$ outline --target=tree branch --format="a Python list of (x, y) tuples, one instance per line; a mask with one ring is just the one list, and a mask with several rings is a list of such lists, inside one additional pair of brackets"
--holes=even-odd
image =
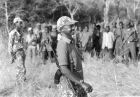
[(79, 6), (76, 2), (76, 4), (74, 6), (73, 12), (72, 10), (73, 15), (76, 14), (77, 10), (78, 12)]
[(69, 7), (65, 5), (65, 6), (67, 9), (70, 14), (71, 12), (70, 8), (67, 8)]

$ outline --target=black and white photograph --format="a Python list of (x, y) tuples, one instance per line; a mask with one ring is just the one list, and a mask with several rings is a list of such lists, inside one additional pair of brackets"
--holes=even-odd
[(0, 0), (0, 97), (140, 97), (140, 0)]

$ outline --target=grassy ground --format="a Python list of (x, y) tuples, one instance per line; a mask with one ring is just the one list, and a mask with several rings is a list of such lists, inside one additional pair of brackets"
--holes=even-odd
[[(110, 61), (106, 62), (103, 62), (102, 59), (97, 59), (96, 57), (92, 58), (91, 58), (89, 54), (85, 54), (85, 59), (83, 63), (84, 71), (85, 81), (89, 83), (93, 86), (93, 92), (89, 94), (89, 97), (106, 97), (125, 96), (140, 96), (140, 66), (136, 68), (131, 63), (129, 68), (125, 66), (126, 65), (120, 63), (118, 64), (112, 64), (114, 63)], [(27, 80), (24, 87), (23, 92), (23, 97), (61, 97), (58, 92), (57, 89), (49, 87), (53, 84), (53, 77), (55, 72), (57, 68), (55, 64), (53, 63), (52, 65), (49, 61), (44, 65), (40, 64), (41, 60), (38, 56), (33, 62), (36, 64), (32, 64), (31, 60), (27, 57), (26, 63), (27, 73)], [(10, 64), (9, 59), (10, 59), (6, 49), (2, 48), (0, 54), (0, 97), (15, 97), (16, 91), (15, 93), (16, 88), (15, 87), (16, 65), (14, 64)], [(1, 46), (6, 48), (4, 45)]]

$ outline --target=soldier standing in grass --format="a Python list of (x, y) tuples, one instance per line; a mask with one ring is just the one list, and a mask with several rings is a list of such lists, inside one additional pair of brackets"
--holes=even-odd
[(127, 22), (126, 20), (125, 26), (125, 30), (123, 34), (123, 38), (124, 38), (122, 46), (124, 48), (124, 52), (123, 52), (125, 56), (126, 62), (130, 61), (129, 60), (128, 57), (129, 59), (129, 52), (131, 55), (131, 57), (134, 64), (136, 67), (138, 65), (136, 61), (136, 28), (135, 30), (134, 25), (132, 21), (128, 20)]
[(11, 57), (15, 56), (14, 57), (17, 62), (16, 63), (17, 69), (16, 80), (16, 84), (18, 91), (19, 95), (22, 88), (23, 84), (26, 79), (25, 74), (26, 74), (25, 61), (24, 41), (22, 29), (23, 20), (19, 17), (16, 17), (13, 21), (14, 25), (15, 23), (15, 27), (9, 34), (9, 53), (13, 56)]
[[(75, 45), (73, 41), (72, 34), (73, 36), (74, 24), (78, 21), (73, 20), (70, 18), (66, 16), (62, 16), (62, 17), (58, 19), (57, 24), (57, 28), (60, 33), (59, 36), (57, 47), (57, 57), (59, 65), (59, 69), (56, 73), (55, 78), (55, 83), (58, 84), (59, 82), (59, 77), (57, 77), (57, 74), (61, 75), (62, 72), (62, 75), (70, 80), (71, 83), (73, 83), (72, 86), (74, 86), (74, 90), (76, 88), (75, 85), (79, 85), (84, 88), (85, 91), (90, 92), (92, 91), (92, 88), (88, 83), (84, 82), (83, 74), (82, 61), (82, 56), (79, 50)], [(63, 92), (68, 93), (67, 89), (70, 88), (67, 83), (64, 83), (67, 81), (62, 80), (64, 81), (61, 81), (63, 85), (61, 86), (64, 88)], [(76, 97), (85, 97), (85, 96), (81, 94), (83, 96), (79, 96), (79, 95)]]

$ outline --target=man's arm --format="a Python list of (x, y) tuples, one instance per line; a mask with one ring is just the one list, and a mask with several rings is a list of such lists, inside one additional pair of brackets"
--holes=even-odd
[(61, 70), (62, 73), (69, 79), (77, 84), (81, 84), (81, 79), (74, 75), (73, 72), (72, 72), (68, 69), (67, 65), (62, 65), (64, 66), (60, 66)]

